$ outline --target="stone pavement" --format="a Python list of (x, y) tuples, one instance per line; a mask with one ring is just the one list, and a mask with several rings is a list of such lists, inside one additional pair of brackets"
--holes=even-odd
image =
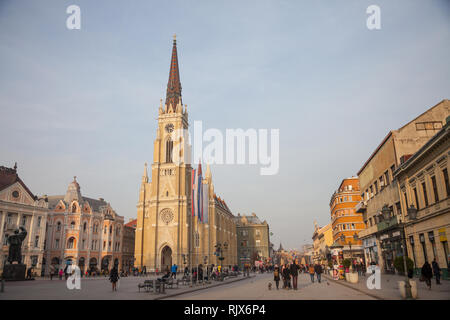
[(82, 278), (81, 283), (81, 290), (73, 289), (72, 291), (67, 288), (66, 281), (55, 278), (53, 280), (43, 279), (29, 281), (9, 282), (5, 282), (5, 292), (0, 292), (0, 300), (26, 300), (30, 299), (43, 300), (82, 300), (86, 299), (113, 300), (152, 300), (167, 296), (177, 295), (180, 293), (185, 293), (212, 287), (220, 286), (234, 282), (241, 282), (250, 281), (253, 276), (249, 278), (241, 276), (234, 278), (230, 278), (222, 282), (213, 281), (211, 284), (194, 286), (192, 287), (180, 285), (179, 288), (166, 288), (166, 294), (147, 292), (142, 289), (138, 292), (138, 284), (144, 282), (144, 280), (152, 280), (157, 278), (156, 276), (138, 277), (130, 276), (121, 278), (117, 292), (113, 292), (111, 284), (107, 277)]
[[(381, 289), (369, 289), (366, 284), (368, 276), (358, 277), (358, 284), (353, 284), (343, 280), (334, 281), (329, 275), (325, 275), (325, 277), (328, 281), (333, 282), (346, 287), (355, 289), (363, 293), (369, 294), (380, 299), (393, 300), (402, 300), (398, 285), (398, 281), (404, 281), (404, 276), (385, 274), (381, 274)], [(418, 299), (423, 300), (450, 300), (450, 281), (446, 280), (441, 280), (441, 285), (436, 285), (435, 279), (432, 279), (432, 285), (430, 291), (424, 282), (419, 281), (419, 278), (414, 278), (411, 280), (416, 281), (418, 293)]]
[[(167, 298), (167, 299), (186, 300), (280, 300), (375, 300), (375, 298), (356, 290), (342, 286), (326, 279), (319, 283), (311, 283), (310, 276), (306, 274), (300, 274), (298, 280), (298, 291), (281, 289), (281, 282), (280, 289), (276, 290), (273, 280), (273, 275), (268, 273), (258, 275), (249, 281), (233, 283), (222, 286), (200, 291)], [(271, 290), (267, 289), (270, 281), (273, 285)]]

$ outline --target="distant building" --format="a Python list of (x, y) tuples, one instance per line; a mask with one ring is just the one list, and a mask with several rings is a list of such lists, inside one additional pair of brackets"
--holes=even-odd
[(36, 274), (40, 276), (45, 268), (46, 262), (44, 255), (45, 232), (45, 228), (47, 221), (48, 203), (45, 198), (39, 198), (33, 194), (20, 178), (17, 172), (17, 167), (15, 164), (14, 168), (0, 167), (0, 238), (2, 242), (2, 246), (0, 252), (0, 274), (2, 274), (4, 265), (7, 263), (9, 248), (7, 241), (8, 236), (13, 234), (15, 230), (22, 226), (27, 230), (27, 235), (22, 245), (22, 263), (26, 264), (27, 268), (33, 267)]
[(269, 226), (266, 221), (261, 222), (254, 212), (253, 214), (248, 216), (239, 214), (235, 218), (237, 235), (238, 259), (239, 267), (242, 268), (246, 262), (255, 265), (255, 261), (261, 261), (264, 263), (271, 263), (270, 249)]
[(330, 202), (330, 209), (333, 238), (333, 244), (331, 247), (336, 253), (336, 249), (342, 251), (343, 258), (362, 258), (363, 256), (362, 243), (360, 239), (356, 238), (359, 232), (365, 229), (365, 226), (362, 214), (357, 212), (355, 207), (361, 200), (359, 181), (360, 180), (356, 177), (343, 179), (339, 187), (332, 196)]
[(116, 214), (111, 205), (102, 198), (94, 199), (82, 196), (80, 191), (80, 187), (75, 177), (69, 185), (65, 195), (48, 196), (49, 208), (46, 242), (46, 258), (49, 263), (46, 273), (62, 268), (69, 264), (77, 264), (82, 272), (89, 271), (109, 271), (116, 263), (121, 270), (122, 266), (123, 224), (124, 218)]
[(323, 227), (318, 227), (317, 223), (315, 223), (315, 228), (312, 239), (313, 239), (313, 249), (314, 247), (313, 256), (313, 261), (320, 263), (325, 263), (327, 259), (327, 255), (330, 251), (330, 247), (332, 246), (333, 242), (333, 236), (332, 227), (331, 223), (330, 223)]
[(122, 255), (122, 269), (130, 273), (134, 265), (134, 260), (135, 238), (135, 232), (137, 223), (137, 219), (130, 219), (129, 223), (124, 224), (123, 236)]

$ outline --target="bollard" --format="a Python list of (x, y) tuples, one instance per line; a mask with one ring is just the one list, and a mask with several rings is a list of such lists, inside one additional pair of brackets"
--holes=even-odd
[(155, 294), (157, 289), (156, 286), (156, 280), (153, 280), (153, 291)]
[(161, 284), (162, 288), (161, 286), (161, 293), (164, 294), (165, 294), (165, 284), (163, 281)]
[(4, 287), (5, 281), (3, 277), (2, 277), (1, 281), (0, 292), (4, 292)]

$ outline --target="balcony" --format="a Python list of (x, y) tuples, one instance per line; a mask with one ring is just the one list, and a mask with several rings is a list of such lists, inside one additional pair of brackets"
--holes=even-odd
[(355, 207), (356, 213), (365, 213), (367, 209), (367, 206), (365, 202), (362, 201), (358, 203)]
[(390, 219), (382, 221), (377, 224), (377, 228), (379, 232), (382, 231), (398, 226), (398, 221), (397, 216), (394, 216), (390, 218)]

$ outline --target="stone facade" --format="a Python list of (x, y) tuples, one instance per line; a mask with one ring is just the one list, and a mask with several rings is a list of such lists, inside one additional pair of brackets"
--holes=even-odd
[(255, 265), (255, 261), (261, 261), (264, 263), (270, 263), (270, 241), (269, 226), (266, 221), (261, 222), (254, 212), (253, 214), (248, 216), (239, 214), (235, 218), (237, 229), (238, 259), (240, 268), (243, 268), (245, 263), (250, 263), (252, 266)]
[(88, 198), (81, 195), (79, 183), (74, 179), (69, 185), (65, 195), (48, 196), (49, 208), (46, 241), (46, 258), (47, 263), (46, 274), (64, 267), (68, 264), (77, 264), (83, 273), (87, 271), (108, 271), (117, 263), (122, 270), (122, 261), (123, 229), (124, 218), (116, 213), (111, 206), (103, 198), (97, 199)]
[[(415, 268), (421, 268), (425, 261), (431, 262), (434, 258), (443, 270), (445, 277), (448, 277), (448, 270), (450, 266), (450, 253), (448, 245), (448, 235), (450, 235), (450, 184), (449, 180), (450, 162), (450, 124), (448, 123), (419, 150), (396, 170), (395, 177), (398, 182), (399, 193), (406, 196), (402, 197), (402, 206), (403, 220), (406, 224), (405, 229), (407, 241), (408, 255), (414, 260)], [(410, 220), (407, 209), (412, 205), (418, 210), (416, 220)]]
[(132, 219), (124, 225), (123, 234), (122, 257), (122, 261), (123, 270), (129, 273), (131, 272), (134, 266), (134, 262), (135, 236), (135, 232), (137, 223), (137, 219)]
[(22, 244), (22, 261), (28, 268), (33, 267), (33, 271), (39, 276), (42, 274), (42, 270), (45, 269), (46, 261), (44, 255), (45, 227), (47, 222), (48, 204), (47, 199), (43, 198), (39, 198), (32, 193), (19, 177), (17, 171), (17, 167), (11, 168), (0, 166), (0, 237), (2, 245), (0, 259), (0, 274), (2, 274), (4, 266), (7, 262), (9, 247), (6, 240), (8, 236), (14, 233), (14, 231), (20, 227), (24, 227), (28, 233)]
[[(373, 262), (377, 263), (384, 272), (393, 272), (393, 262), (396, 256), (402, 256), (401, 240), (403, 231), (399, 226), (402, 211), (403, 195), (400, 195), (397, 184), (394, 180), (394, 172), (405, 160), (420, 148), (433, 136), (441, 130), (450, 111), (450, 100), (444, 100), (397, 130), (390, 131), (359, 171), (358, 175), (361, 189), (361, 201), (357, 207), (357, 211), (363, 214), (366, 230), (359, 232), (359, 237), (363, 240), (366, 263)], [(381, 209), (386, 205), (391, 212), (390, 218), (384, 218), (381, 213)]]

